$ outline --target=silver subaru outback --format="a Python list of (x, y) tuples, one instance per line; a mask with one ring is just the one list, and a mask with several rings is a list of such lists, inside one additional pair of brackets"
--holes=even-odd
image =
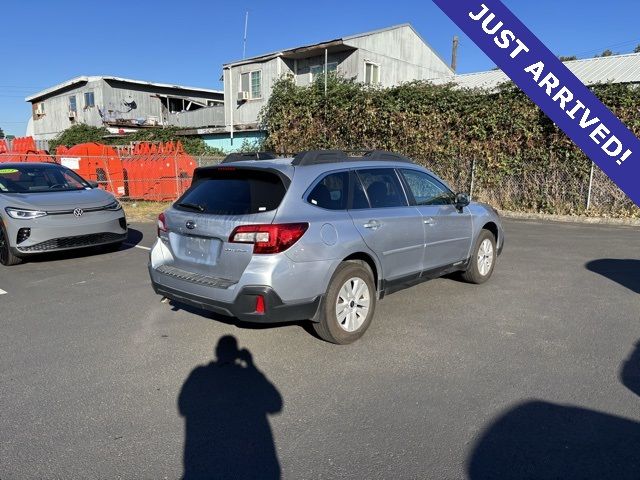
[(308, 151), (291, 158), (276, 158), (268, 154), (257, 154), (251, 159), (241, 154), (230, 155), (221, 165), (196, 169), (191, 188), (158, 218), (158, 238), (150, 254), (149, 272), (155, 292), (170, 299), (250, 322), (281, 322), (311, 320), (318, 335), (329, 342), (348, 344), (362, 336), (372, 321), (377, 301), (386, 295), (434, 277), (459, 271), (464, 280), (479, 284), (489, 280), (504, 244), (503, 228), (497, 212), (490, 206), (470, 201), (465, 194), (455, 194), (442, 179), (401, 155), (382, 151), (372, 151), (361, 157), (351, 157), (340, 151)]

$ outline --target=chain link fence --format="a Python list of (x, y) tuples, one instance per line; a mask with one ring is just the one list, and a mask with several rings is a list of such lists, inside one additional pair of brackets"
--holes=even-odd
[[(443, 169), (443, 162), (434, 159), (419, 162), (442, 176), (456, 191), (469, 192), (474, 200), (486, 202), (502, 210), (565, 215), (580, 215), (640, 218), (640, 209), (596, 166), (586, 173), (566, 173), (555, 171), (530, 171), (512, 175), (499, 175), (487, 168), (484, 162), (465, 159), (446, 163), (451, 167)], [(169, 202), (175, 200), (191, 185), (194, 168), (219, 164), (224, 158), (217, 156), (197, 156), (182, 154), (155, 154), (140, 156), (123, 154), (96, 156), (42, 155), (29, 154), (0, 154), (0, 164), (10, 162), (53, 162), (67, 166), (88, 180), (97, 182), (99, 186), (125, 201)]]

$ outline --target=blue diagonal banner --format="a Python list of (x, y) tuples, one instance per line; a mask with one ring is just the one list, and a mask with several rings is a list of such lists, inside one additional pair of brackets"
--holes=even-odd
[(640, 207), (640, 141), (506, 6), (499, 0), (433, 0), (510, 78), (518, 86), (581, 148), (583, 152), (603, 170), (636, 204)]

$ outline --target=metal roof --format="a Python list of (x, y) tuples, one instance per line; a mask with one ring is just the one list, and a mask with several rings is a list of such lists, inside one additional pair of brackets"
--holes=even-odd
[[(598, 83), (640, 83), (640, 53), (629, 54), (578, 60), (565, 62), (566, 66), (586, 85), (592, 85)], [(501, 70), (494, 70), (483, 72), (458, 75), (443, 79), (433, 80), (439, 84), (452, 82), (463, 88), (476, 88), (493, 89), (502, 83), (510, 81), (507, 75)]]
[(56, 85), (25, 98), (25, 101), (29, 102), (42, 97), (50, 95), (55, 92), (79, 83), (103, 80), (108, 80), (140, 85), (144, 85), (163, 88), (179, 89), (206, 93), (223, 94), (223, 91), (209, 89), (198, 87), (193, 87), (144, 81), (112, 76), (80, 76)]
[(342, 47), (346, 49), (356, 49), (345, 43), (351, 40), (402, 28), (410, 28), (428, 48), (432, 51), (448, 66), (448, 64), (424, 39), (414, 27), (409, 23), (405, 23), (352, 35), (344, 36), (339, 38), (293, 48), (286, 49), (265, 54), (223, 64), (223, 68), (227, 68), (251, 63), (267, 61), (277, 57), (293, 55), (300, 52), (306, 52), (310, 50), (323, 48), (336, 47)]

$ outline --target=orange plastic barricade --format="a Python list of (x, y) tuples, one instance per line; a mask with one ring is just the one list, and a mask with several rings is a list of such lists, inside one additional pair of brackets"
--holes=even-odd
[(58, 159), (60, 164), (75, 171), (85, 179), (98, 182), (100, 187), (120, 198), (126, 194), (122, 161), (116, 151), (111, 147), (98, 143), (84, 143), (69, 148), (57, 149)]

